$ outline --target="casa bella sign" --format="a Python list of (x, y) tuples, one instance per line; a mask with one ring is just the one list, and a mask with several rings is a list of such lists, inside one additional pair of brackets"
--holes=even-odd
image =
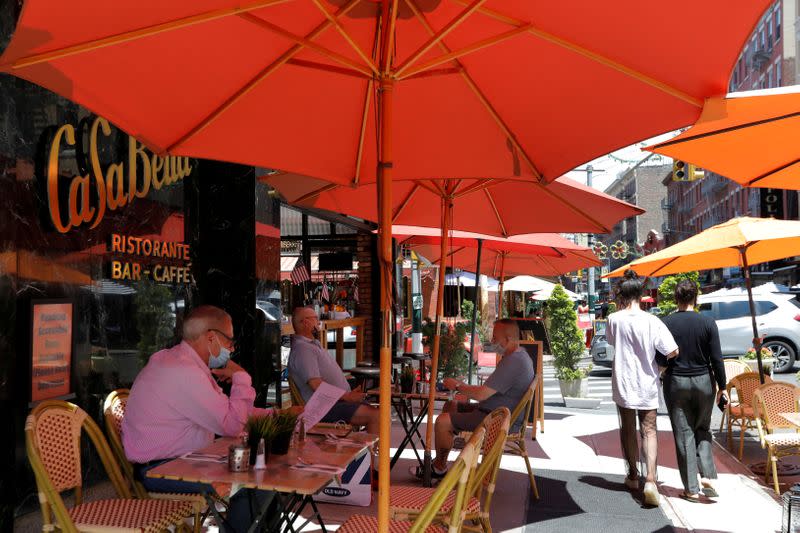
[[(152, 153), (141, 143), (132, 136), (128, 136), (126, 159), (108, 164), (104, 169), (100, 162), (100, 143), (113, 134), (108, 121), (100, 116), (93, 120), (88, 133), (88, 151), (83, 159), (89, 166), (85, 175), (76, 175), (68, 178), (60, 175), (59, 160), (64, 149), (85, 150), (81, 143), (76, 141), (76, 128), (70, 124), (66, 124), (57, 129), (47, 150), (46, 189), (49, 217), (56, 230), (63, 234), (82, 225), (91, 224), (90, 228), (96, 228), (103, 219), (107, 211), (113, 211), (147, 196), (151, 189), (157, 190), (177, 182), (188, 176), (193, 169), (189, 158), (172, 156), (162, 157)], [(68, 181), (68, 187), (61, 186), (62, 179)]]

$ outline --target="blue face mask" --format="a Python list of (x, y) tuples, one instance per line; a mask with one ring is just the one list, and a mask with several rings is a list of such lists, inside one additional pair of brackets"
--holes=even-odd
[(231, 352), (226, 348), (220, 344), (218, 338), (217, 341), (220, 345), (220, 350), (219, 355), (215, 356), (211, 354), (210, 349), (209, 350), (209, 367), (212, 369), (216, 369), (225, 367), (227, 363), (231, 356)]

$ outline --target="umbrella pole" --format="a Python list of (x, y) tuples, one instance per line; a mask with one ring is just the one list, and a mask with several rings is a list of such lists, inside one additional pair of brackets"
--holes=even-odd
[[(442, 206), (439, 273), (439, 284), (437, 288), (437, 299), (435, 324), (429, 380), (428, 405), (424, 459), (424, 475), (423, 484), (427, 487), (431, 487), (431, 471), (432, 467), (431, 456), (431, 448), (434, 426), (433, 420), (439, 357), (441, 338), (441, 325), (444, 312), (444, 290), (446, 279), (446, 267), (444, 259), (447, 255), (447, 236), (453, 200), (449, 197), (442, 197)], [(449, 183), (444, 187), (449, 193)]]
[(477, 239), (477, 263), (475, 277), (475, 296), (473, 301), (474, 305), (471, 320), (470, 348), (468, 366), (468, 383), (472, 384), (473, 363), (474, 353), (474, 342), (476, 326), (477, 315), (481, 300), (480, 282), (481, 268), (481, 260), (483, 239)]
[(753, 332), (753, 346), (756, 352), (759, 375), (761, 384), (765, 383), (761, 352), (761, 339), (758, 331), (755, 308), (752, 292), (752, 285), (750, 269), (746, 255), (746, 247), (739, 248), (745, 279)]
[(504, 285), (504, 270), (505, 254), (501, 254), (500, 278), (498, 292), (499, 308), (498, 315), (497, 319), (503, 319), (503, 301), (504, 293), (503, 289)]

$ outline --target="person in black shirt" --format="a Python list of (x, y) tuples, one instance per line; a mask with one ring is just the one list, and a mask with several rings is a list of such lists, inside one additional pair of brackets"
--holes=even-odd
[(668, 361), (664, 376), (664, 394), (672, 425), (680, 474), (685, 490), (681, 497), (690, 501), (698, 501), (700, 497), (699, 474), (704, 495), (711, 497), (718, 496), (711, 480), (718, 478), (713, 458), (710, 425), (711, 415), (715, 401), (715, 382), (717, 387), (716, 404), (723, 396), (727, 402), (725, 369), (721, 353), (718, 328), (714, 320), (694, 311), (698, 292), (697, 285), (689, 280), (681, 280), (676, 287), (674, 296), (679, 310), (663, 319), (679, 347), (678, 356)]

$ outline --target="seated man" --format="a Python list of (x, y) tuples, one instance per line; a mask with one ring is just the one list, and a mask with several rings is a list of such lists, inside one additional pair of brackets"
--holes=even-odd
[[(222, 309), (212, 306), (200, 306), (191, 311), (183, 322), (181, 343), (172, 348), (154, 353), (136, 378), (130, 392), (121, 429), (123, 445), (127, 458), (133, 463), (136, 476), (148, 491), (188, 493), (214, 490), (202, 484), (146, 477), (146, 472), (161, 463), (207, 446), (213, 442), (216, 435), (235, 437), (241, 434), (249, 415), (254, 412), (255, 391), (251, 384), (251, 377), (242, 367), (229, 359), (234, 347), (232, 318)], [(253, 492), (241, 490), (230, 500), (227, 524), (237, 531), (245, 531), (250, 524)], [(231, 383), (230, 397), (224, 394), (214, 377)], [(267, 493), (260, 492), (255, 499), (264, 498)]]
[(308, 401), (322, 382), (347, 391), (325, 416), (321, 421), (334, 423), (340, 421), (359, 426), (366, 426), (367, 432), (377, 434), (379, 429), (379, 417), (377, 408), (364, 403), (365, 393), (352, 391), (341, 369), (334, 358), (324, 349), (316, 338), (319, 333), (318, 327), (319, 322), (313, 307), (299, 307), (294, 310), (292, 321), (294, 333), (291, 337), (291, 350), (288, 361), (289, 375), (297, 387), (304, 401)]
[[(529, 354), (519, 345), (520, 337), (519, 327), (515, 321), (502, 318), (494, 323), (492, 342), (493, 348), (501, 357), (494, 371), (483, 385), (469, 385), (452, 378), (445, 378), (442, 383), (447, 389), (455, 391), (476, 403), (459, 401), (447, 402), (434, 423), (436, 456), (432, 464), (432, 477), (441, 478), (446, 474), (448, 454), (452, 448), (454, 435), (462, 431), (474, 431), (480, 424), (488, 413), (499, 407), (507, 407), (510, 411), (514, 409), (528, 390), (535, 376), (533, 362)], [(521, 418), (512, 422), (511, 432), (517, 431), (523, 422)], [(412, 473), (418, 477), (422, 477), (422, 469), (416, 466)], [(489, 351), (489, 345), (483, 348)]]

